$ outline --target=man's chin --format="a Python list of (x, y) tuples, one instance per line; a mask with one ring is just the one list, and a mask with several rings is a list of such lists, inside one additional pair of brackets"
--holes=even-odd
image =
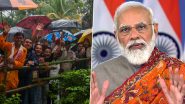
[(134, 65), (139, 65), (143, 64), (147, 62), (150, 56), (150, 54), (142, 49), (136, 49), (128, 50), (128, 49), (124, 51), (123, 56), (125, 56), (130, 63)]

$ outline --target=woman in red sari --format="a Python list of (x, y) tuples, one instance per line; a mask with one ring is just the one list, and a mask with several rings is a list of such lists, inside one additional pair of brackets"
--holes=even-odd
[[(109, 80), (105, 81), (102, 88), (101, 93), (99, 93), (99, 90), (95, 72), (92, 72), (91, 87), (91, 94), (90, 103), (93, 104), (104, 104), (102, 103), (109, 104), (183, 104), (183, 98), (185, 94), (185, 85), (184, 81), (185, 77), (185, 64), (179, 60), (175, 58), (168, 57), (165, 53), (160, 52), (155, 46), (155, 41), (158, 30), (158, 25), (153, 19), (153, 14), (151, 10), (140, 3), (136, 2), (128, 2), (123, 4), (119, 7), (115, 13), (114, 22), (115, 20), (115, 32), (119, 43), (122, 50), (122, 54), (128, 61), (131, 65), (136, 66), (135, 71), (129, 78), (124, 81), (122, 85), (115, 89), (110, 95), (106, 97), (106, 92), (108, 88), (109, 84)], [(101, 65), (101, 66), (105, 66), (110, 64), (110, 62), (117, 59), (115, 58), (108, 62)], [(116, 65), (115, 68), (119, 67), (119, 65)]]

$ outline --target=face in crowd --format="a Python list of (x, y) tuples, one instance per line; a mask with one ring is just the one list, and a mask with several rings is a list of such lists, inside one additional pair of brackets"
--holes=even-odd
[(90, 41), (87, 39), (85, 39), (83, 44), (84, 44), (85, 49), (86, 48), (90, 47)]
[(52, 49), (51, 48), (47, 48), (43, 51), (45, 52), (43, 53), (45, 58), (50, 58), (52, 54)]
[(18, 46), (22, 45), (22, 44), (24, 40), (24, 34), (20, 32), (17, 32), (14, 36), (13, 40), (14, 40), (16, 46)]
[(32, 40), (29, 39), (25, 39), (23, 46), (27, 49), (33, 48), (32, 47)]
[(38, 44), (36, 44), (35, 47), (35, 51), (36, 55), (41, 55), (42, 53), (42, 45)]
[(78, 43), (78, 49), (79, 51), (83, 49), (83, 44), (82, 43)]
[(130, 7), (123, 9), (119, 9), (121, 10), (117, 12), (117, 17), (115, 17), (116, 32), (116, 36), (119, 42), (121, 50), (122, 50), (122, 55), (126, 57), (130, 63), (134, 64), (135, 65), (139, 65), (143, 64), (148, 61), (149, 58), (155, 46), (155, 43), (156, 35), (158, 31), (158, 26), (157, 24), (153, 22), (153, 18), (152, 14), (148, 8), (142, 6), (138, 6), (128, 8)]
[(54, 54), (57, 58), (57, 56), (61, 56), (62, 54), (61, 47), (59, 47), (54, 51)]

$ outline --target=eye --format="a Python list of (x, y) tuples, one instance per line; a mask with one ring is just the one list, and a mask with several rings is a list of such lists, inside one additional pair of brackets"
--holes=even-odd
[(130, 32), (131, 28), (127, 26), (124, 26), (120, 28), (120, 32), (122, 32), (126, 33)]
[(141, 31), (146, 29), (146, 24), (145, 24), (141, 23), (143, 24), (138, 24), (136, 27), (137, 31)]

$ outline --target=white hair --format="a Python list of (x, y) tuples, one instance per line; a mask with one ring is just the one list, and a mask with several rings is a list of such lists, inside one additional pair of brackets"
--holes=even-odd
[(146, 12), (147, 10), (149, 14), (153, 24), (154, 23), (157, 21), (154, 21), (153, 14), (153, 13), (152, 9), (146, 6), (139, 2), (133, 1), (128, 1), (130, 2), (126, 2), (120, 5), (115, 12), (114, 19), (114, 29), (117, 30), (118, 28), (118, 18), (120, 15), (122, 11), (124, 11), (134, 8), (141, 8), (146, 10)]

